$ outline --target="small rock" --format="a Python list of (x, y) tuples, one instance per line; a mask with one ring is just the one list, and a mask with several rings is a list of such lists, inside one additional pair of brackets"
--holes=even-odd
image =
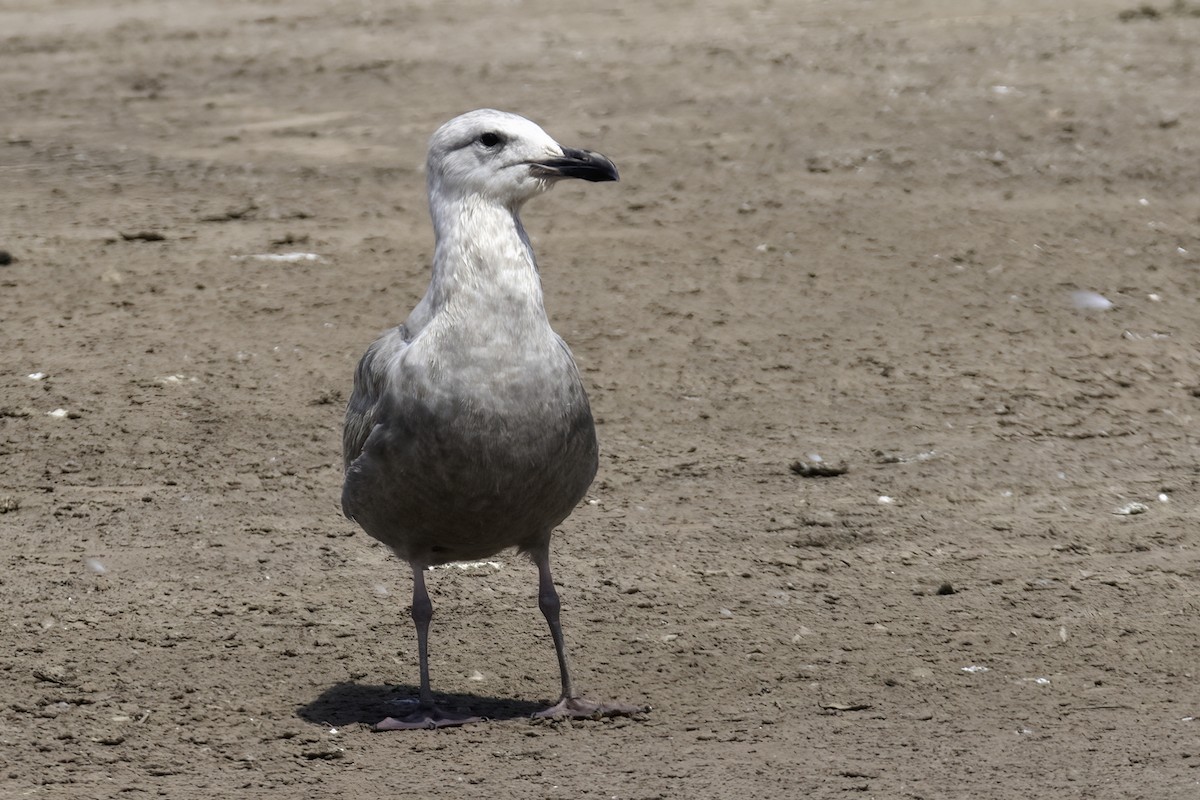
[(333, 760), (340, 759), (345, 757), (344, 748), (329, 746), (315, 748), (302, 752), (302, 756), (309, 760)]
[(848, 466), (844, 463), (837, 463), (811, 460), (807, 461), (796, 460), (789, 465), (789, 469), (794, 473), (802, 477), (832, 477), (844, 474), (848, 471)]

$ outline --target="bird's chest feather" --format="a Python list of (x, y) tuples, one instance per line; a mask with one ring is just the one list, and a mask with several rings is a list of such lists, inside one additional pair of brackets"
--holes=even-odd
[(421, 455), (480, 465), (487, 464), (515, 469), (543, 464), (574, 450), (595, 447), (590, 412), (580, 378), (571, 357), (553, 334), (531, 341), (503, 335), (459, 337), (434, 331), (431, 336), (413, 344), (398, 371), (398, 381), (403, 387), (398, 415), (405, 420), (409, 444), (425, 452)]
[(496, 348), (485, 344), (436, 342), (424, 353), (417, 339), (394, 368), (390, 407), (369, 439), (363, 457), (348, 474), (346, 508), (371, 533), (408, 556), (431, 563), (480, 556), (512, 545), (525, 546), (565, 518), (584, 494), (597, 468), (597, 443), (587, 399), (570, 355), (554, 336), (545, 344)]

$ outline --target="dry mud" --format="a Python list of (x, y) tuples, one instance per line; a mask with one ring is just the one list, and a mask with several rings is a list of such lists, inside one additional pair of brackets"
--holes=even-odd
[[(1198, 452), (1200, 297), (1200, 19), (1185, 5), (1126, 15), (1130, 2), (554, 2), (456, 3), (11, 0), (0, 4), (0, 243), (16, 260), (0, 266), (0, 797), (319, 798), (345, 796), (612, 798), (1194, 798), (1200, 795)], [(644, 719), (534, 726), (525, 716), (556, 693), (557, 672), (528, 563), (504, 556), (499, 567), (433, 574), (435, 688), (494, 717), (489, 723), (447, 731), (373, 734), (368, 727), (412, 694), (416, 673), (407, 570), (339, 515), (341, 415), (356, 358), (379, 331), (402, 318), (424, 289), (431, 246), (421, 169), (427, 136), (444, 119), (479, 105), (523, 112), (565, 143), (606, 152), (622, 168), (621, 184), (562, 186), (524, 214), (540, 258), (550, 316), (581, 362), (598, 418), (604, 456), (594, 491), (557, 535), (554, 556), (579, 682), (593, 695), (653, 705)], [(789, 467), (816, 454), (846, 473), (804, 478)], [(313, 252), (320, 260), (276, 263), (243, 255)], [(1078, 290), (1107, 297), (1108, 310), (1078, 308)]]

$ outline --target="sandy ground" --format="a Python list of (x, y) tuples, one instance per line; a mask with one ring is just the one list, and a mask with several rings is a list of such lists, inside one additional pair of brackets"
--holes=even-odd
[[(1200, 386), (1200, 19), (1186, 6), (1120, 18), (1132, 2), (862, 2), (455, 3), (9, 0), (0, 4), (0, 246), (17, 260), (0, 267), (0, 796), (61, 798), (386, 796), (530, 798), (1194, 798), (1200, 795), (1200, 554), (1197, 549)], [(535, 726), (525, 716), (556, 693), (557, 672), (528, 563), (433, 574), (435, 688), (495, 719), (445, 732), (372, 733), (369, 726), (412, 695), (416, 672), (407, 569), (339, 515), (341, 415), (355, 361), (375, 334), (402, 318), (424, 289), (431, 250), (422, 168), (427, 135), (446, 118), (485, 104), (527, 114), (565, 143), (606, 152), (621, 167), (621, 184), (563, 186), (526, 209), (554, 324), (575, 350), (601, 423), (602, 468), (590, 496), (555, 538), (567, 637), (588, 693), (654, 706), (643, 719)], [(815, 454), (848, 472), (807, 478), (789, 468)], [(288, 264), (245, 255), (312, 252), (320, 259)], [(1079, 290), (1103, 294), (1112, 309), (1077, 308)]]

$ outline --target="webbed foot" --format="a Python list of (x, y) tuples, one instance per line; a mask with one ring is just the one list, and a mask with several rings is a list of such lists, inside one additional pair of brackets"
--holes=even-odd
[(533, 719), (556, 719), (560, 718), (597, 719), (608, 717), (630, 716), (651, 710), (648, 706), (634, 706), (616, 702), (600, 703), (582, 698), (574, 697), (561, 699), (557, 704), (534, 714)]
[(399, 717), (389, 717), (376, 724), (373, 729), (377, 731), (423, 729), (432, 729), (459, 726), (482, 721), (482, 717), (455, 713), (446, 711), (435, 706), (425, 708), (419, 708), (409, 714)]

